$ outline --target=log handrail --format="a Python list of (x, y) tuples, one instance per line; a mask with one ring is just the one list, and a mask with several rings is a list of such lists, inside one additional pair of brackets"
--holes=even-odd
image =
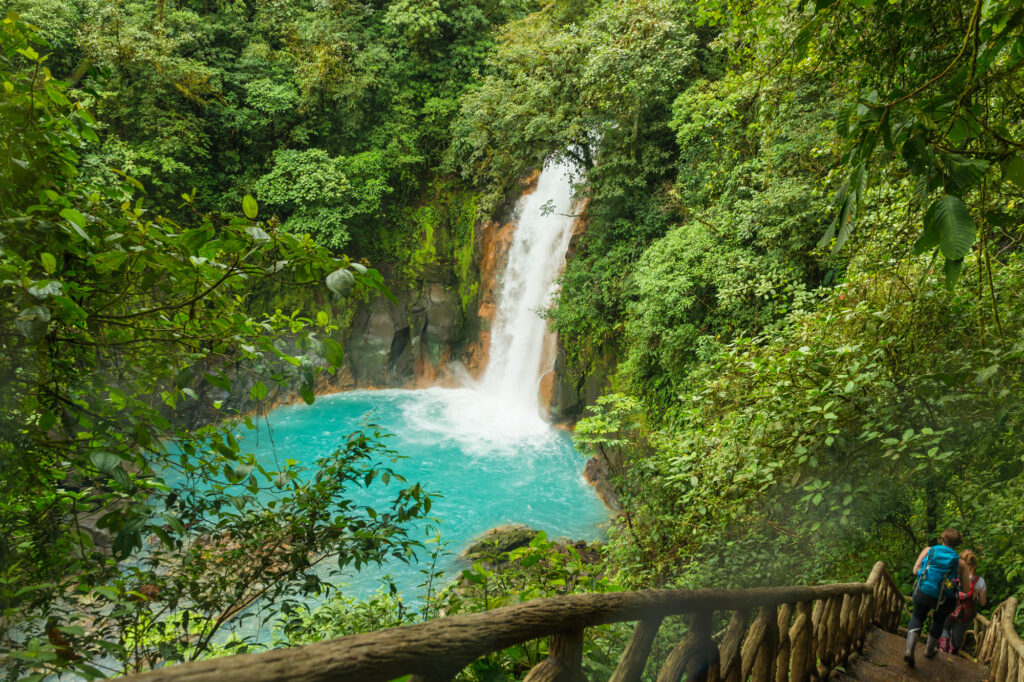
[[(459, 615), (296, 647), (169, 666), (128, 679), (149, 682), (313, 681), (344, 680), (384, 682), (408, 675), (418, 682), (449, 680), (470, 663), (490, 653), (544, 637), (550, 637), (549, 654), (525, 679), (582, 681), (581, 656), (585, 628), (610, 623), (637, 621), (636, 629), (612, 679), (616, 682), (634, 682), (640, 679), (662, 620), (669, 615), (689, 614), (689, 635), (671, 651), (658, 676), (658, 682), (717, 679), (751, 679), (759, 681), (798, 682), (827, 676), (830, 670), (849, 661), (861, 647), (871, 624), (894, 632), (902, 614), (903, 597), (883, 563), (878, 561), (865, 583), (730, 590), (669, 590), (573, 595), (535, 600), (482, 613)], [(713, 640), (712, 625), (715, 614), (732, 618), (719, 644)]]
[(976, 637), (978, 643), (977, 656), (979, 661), (988, 665), (990, 682), (1024, 682), (1024, 643), (1015, 628), (1014, 623), (1018, 607), (1018, 600), (1011, 597), (1000, 604), (992, 614), (991, 619), (986, 619), (979, 615), (976, 620), (981, 627)]

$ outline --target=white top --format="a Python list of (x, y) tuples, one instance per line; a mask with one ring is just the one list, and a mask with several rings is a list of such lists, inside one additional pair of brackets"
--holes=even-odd
[(977, 580), (974, 587), (973, 598), (976, 602), (979, 598), (981, 593), (987, 589), (986, 583), (983, 577), (978, 576)]

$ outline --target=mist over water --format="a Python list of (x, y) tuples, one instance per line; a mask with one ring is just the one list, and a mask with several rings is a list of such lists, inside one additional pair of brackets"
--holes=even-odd
[[(547, 532), (549, 538), (600, 539), (609, 514), (582, 476), (583, 459), (573, 448), (570, 436), (542, 420), (538, 406), (539, 381), (553, 364), (552, 338), (538, 312), (547, 307), (573, 231), (571, 167), (552, 164), (541, 173), (536, 191), (519, 201), (517, 226), (500, 289), (488, 368), (480, 384), (461, 389), (356, 391), (318, 397), (313, 406), (296, 405), (275, 409), (258, 430), (244, 434), (246, 445), (269, 463), (291, 459), (310, 465), (342, 444), (347, 435), (369, 420), (391, 435), (385, 444), (403, 457), (390, 466), (410, 483), (418, 482), (428, 491), (441, 494), (431, 509), (449, 553), (439, 564), (450, 581), (462, 566), (458, 556), (476, 537), (497, 526), (518, 522)], [(365, 598), (377, 590), (387, 575), (408, 600), (418, 598), (422, 565), (393, 562), (380, 570), (367, 569), (344, 576), (343, 593)], [(398, 491), (394, 482), (389, 489), (375, 484), (369, 491), (353, 491), (356, 504), (381, 505)], [(424, 541), (434, 534), (425, 524), (413, 534)]]

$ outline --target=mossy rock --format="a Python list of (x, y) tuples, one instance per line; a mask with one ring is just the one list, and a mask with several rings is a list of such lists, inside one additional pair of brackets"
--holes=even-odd
[(474, 561), (495, 562), (501, 561), (502, 555), (529, 544), (540, 532), (521, 524), (514, 524), (497, 527), (488, 531), (477, 539), (464, 553), (465, 557)]

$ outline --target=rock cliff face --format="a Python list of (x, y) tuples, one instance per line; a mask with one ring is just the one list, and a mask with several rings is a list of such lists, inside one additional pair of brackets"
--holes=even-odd
[(376, 297), (356, 313), (347, 347), (346, 363), (356, 387), (413, 387), (451, 383), (452, 358), (460, 358), (472, 334), (475, 322), (461, 304), (457, 282), (453, 273), (440, 264), (429, 264), (410, 290), (396, 292), (397, 303), (383, 296)]
[[(491, 326), (494, 316), (498, 282), (506, 264), (515, 226), (511, 221), (477, 221), (471, 222), (472, 234), (449, 234), (463, 228), (446, 225), (425, 232), (434, 243), (428, 245), (428, 259), (418, 270), (412, 273), (402, 264), (381, 264), (381, 271), (396, 297), (397, 303), (383, 296), (376, 297), (357, 311), (346, 346), (346, 367), (356, 388), (459, 386), (468, 378), (479, 379), (487, 367)], [(522, 180), (523, 194), (534, 190), (538, 173)]]
[[(490, 325), (493, 319), (496, 282), (504, 267), (514, 225), (489, 221), (474, 224), (473, 260), (465, 273), (457, 273), (450, 262), (428, 263), (411, 284), (403, 289), (392, 285), (397, 302), (383, 296), (376, 297), (357, 311), (347, 343), (346, 365), (356, 388), (458, 386), (468, 377), (478, 379), (486, 368)], [(390, 285), (393, 280), (386, 266), (381, 270)], [(465, 298), (461, 292), (475, 291), (474, 295)]]

